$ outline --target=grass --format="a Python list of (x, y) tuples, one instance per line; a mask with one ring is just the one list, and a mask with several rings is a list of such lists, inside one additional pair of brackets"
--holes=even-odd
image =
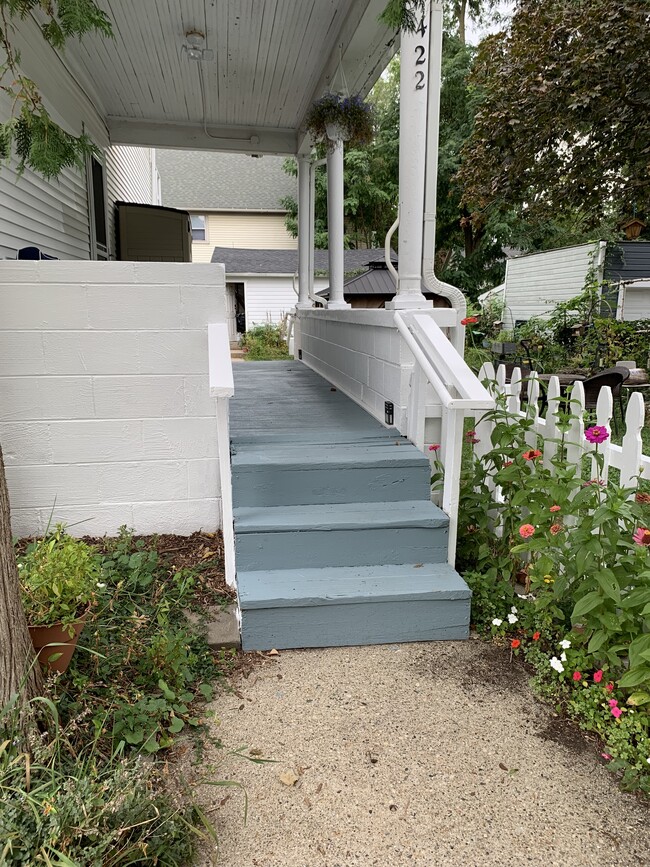
[(202, 600), (219, 603), (218, 581), (208, 575), (222, 571), (220, 539), (198, 539), (197, 561), (194, 565), (182, 539), (182, 565), (173, 562), (169, 537), (159, 552), (156, 538), (136, 539), (125, 528), (117, 539), (96, 540), (93, 547), (100, 571), (97, 604), (84, 630), (70, 667), (64, 675), (48, 677), (47, 695), (33, 705), (34, 722), (26, 739), (21, 733), (15, 703), (0, 710), (0, 865), (50, 864), (62, 867), (118, 867), (129, 864), (163, 864), (173, 867), (189, 866), (198, 840), (215, 835), (209, 821), (196, 802), (191, 789), (174, 770), (175, 745), (194, 746), (200, 751), (208, 736), (206, 702), (212, 698), (214, 685), (231, 670), (234, 660), (231, 655), (214, 656), (201, 632), (189, 624), (185, 612)]
[(286, 339), (286, 325), (282, 323), (278, 325), (268, 324), (252, 328), (242, 336), (241, 346), (245, 353), (244, 358), (251, 361), (282, 360), (289, 360), (293, 357), (289, 354)]

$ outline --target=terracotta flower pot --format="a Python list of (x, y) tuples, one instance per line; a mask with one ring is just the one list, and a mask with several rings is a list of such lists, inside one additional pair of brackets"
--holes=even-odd
[[(83, 616), (73, 623), (69, 629), (63, 629), (61, 622), (47, 626), (28, 626), (29, 633), (40, 664), (49, 670), (61, 673), (65, 672), (69, 665), (80, 635), (84, 627), (88, 612), (86, 611)], [(57, 655), (57, 658), (50, 661), (50, 657)], [(70, 629), (74, 631), (71, 637)]]

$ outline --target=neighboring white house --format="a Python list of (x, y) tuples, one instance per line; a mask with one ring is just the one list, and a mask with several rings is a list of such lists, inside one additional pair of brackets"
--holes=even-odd
[(255, 157), (245, 154), (199, 151), (157, 150), (156, 159), (161, 179), (162, 204), (189, 212), (192, 224), (192, 262), (212, 262), (214, 247), (225, 247), (249, 249), (297, 249), (297, 240), (287, 230), (285, 224), (286, 211), (281, 202), (287, 197), (297, 198), (297, 179), (282, 169), (286, 158), (270, 155)]
[(599, 241), (510, 258), (506, 261), (505, 282), (478, 297), (482, 306), (491, 299), (504, 305), (503, 326), (507, 331), (534, 317), (547, 317), (558, 303), (568, 301), (582, 292), (588, 279), (594, 279), (601, 287), (604, 314), (627, 320), (650, 318), (650, 241), (629, 241), (613, 242)]
[[(268, 249), (253, 249), (217, 247), (212, 250), (212, 262), (225, 264), (226, 275), (226, 312), (231, 340), (235, 339), (237, 333), (257, 325), (280, 322), (283, 317), (295, 308), (297, 297), (294, 287), (298, 269), (298, 250)], [(346, 250), (344, 254), (345, 273), (349, 275), (362, 273), (370, 263), (384, 261), (384, 249)], [(314, 250), (314, 289), (317, 294), (328, 287), (328, 250)]]

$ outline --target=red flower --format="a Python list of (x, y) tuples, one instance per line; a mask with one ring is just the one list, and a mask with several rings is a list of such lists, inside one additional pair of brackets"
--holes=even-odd
[(535, 530), (534, 526), (530, 524), (523, 524), (519, 529), (519, 533), (522, 538), (530, 538), (534, 534)]
[(440, 448), (440, 444), (433, 444), (429, 446), (429, 451), (437, 452)]
[(560, 524), (554, 524), (550, 527), (550, 531), (552, 535), (557, 535), (562, 529), (562, 525)]
[(535, 631), (533, 634), (532, 639), (535, 641), (539, 640), (539, 639), (541, 635), (540, 631)]
[(534, 460), (542, 455), (541, 451), (537, 449), (531, 449), (523, 453), (523, 456), (525, 460), (533, 461)]
[(594, 673), (593, 678), (594, 682), (596, 683), (600, 683), (602, 679), (603, 675), (603, 670), (599, 670)]
[(607, 691), (612, 692), (614, 688), (614, 684), (611, 682), (610, 682), (605, 687)]
[(511, 642), (511, 648), (515, 649), (519, 647), (521, 643), (520, 639), (512, 639)]
[(637, 544), (645, 546), (650, 546), (650, 529), (642, 527), (639, 527), (633, 535), (633, 539)]
[(579, 682), (582, 678), (582, 676), (580, 672), (579, 671), (575, 671), (573, 674), (573, 680), (577, 682), (578, 680)]
[(550, 507), (549, 511), (552, 513), (559, 512), (561, 509), (562, 508), (558, 505), (554, 505)]
[(473, 316), (468, 316), (461, 320), (460, 324), (464, 326), (477, 323), (479, 321), (477, 317)]

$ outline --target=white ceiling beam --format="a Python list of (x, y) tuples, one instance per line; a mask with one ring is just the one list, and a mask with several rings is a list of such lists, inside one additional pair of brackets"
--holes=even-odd
[(297, 150), (296, 130), (288, 129), (258, 128), (210, 125), (206, 134), (201, 124), (167, 123), (119, 117), (108, 117), (106, 121), (110, 136), (111, 144), (132, 145), (163, 148), (178, 148), (190, 150), (212, 150), (225, 152), (257, 154), (295, 155)]
[[(341, 28), (335, 46), (325, 64), (317, 85), (311, 97), (310, 104), (318, 99), (336, 83), (338, 90), (343, 84), (337, 77), (338, 69), (342, 67), (351, 94), (367, 95), (399, 47), (399, 34), (386, 27), (379, 21), (379, 17), (385, 8), (387, 0), (359, 0), (352, 7)], [(303, 117), (298, 134), (298, 153), (308, 153), (312, 147), (310, 137), (305, 134)]]

